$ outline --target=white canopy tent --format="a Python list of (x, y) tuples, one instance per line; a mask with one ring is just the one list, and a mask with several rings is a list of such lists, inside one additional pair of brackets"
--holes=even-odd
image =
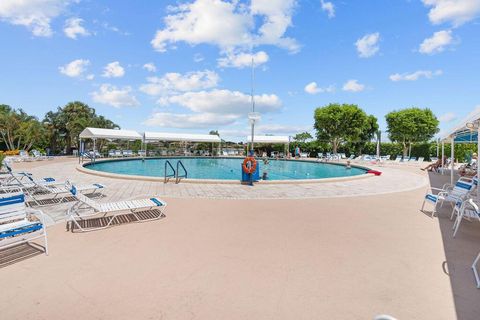
[[(261, 135), (255, 135), (254, 138), (254, 142), (257, 143), (274, 143), (289, 144), (290, 142), (290, 137), (288, 136), (279, 136)], [(247, 138), (247, 142), (250, 143), (252, 142), (252, 138), (253, 137), (249, 136)]]
[[(285, 144), (286, 151), (288, 152), (291, 139), (291, 137), (289, 136), (283, 136), (263, 135), (256, 135), (255, 134), (253, 143), (258, 143), (263, 144), (261, 143), (268, 144)], [(252, 143), (252, 136), (250, 135), (248, 136), (247, 137), (247, 143)]]
[(108, 129), (87, 127), (79, 135), (80, 139), (109, 139), (132, 140), (142, 140), (142, 135), (136, 131), (130, 130)]
[(144, 142), (155, 141), (176, 141), (183, 142), (181, 141), (190, 142), (203, 142), (220, 143), (221, 139), (218, 135), (200, 134), (178, 133), (154, 132), (144, 132)]
[(79, 156), (82, 156), (83, 151), (82, 144), (82, 139), (93, 139), (93, 145), (94, 153), (93, 157), (95, 158), (96, 154), (96, 139), (113, 139), (133, 141), (138, 140), (142, 140), (142, 135), (136, 131), (130, 130), (111, 129), (97, 128), (87, 127), (81, 132), (79, 136), (80, 142), (80, 146), (81, 150), (80, 151)]
[(146, 152), (148, 142), (156, 142), (160, 141), (169, 142), (185, 142), (185, 153), (186, 151), (186, 143), (189, 142), (214, 143), (219, 143), (219, 147), (220, 149), (221, 139), (218, 135), (202, 134), (180, 133), (156, 132), (145, 132), (143, 136), (145, 147), (145, 154)]
[[(470, 113), (467, 117), (463, 119), (455, 126), (442, 135), (440, 139), (442, 143), (442, 169), (444, 164), (443, 162), (444, 156), (444, 145), (445, 141), (450, 142), (451, 144), (451, 156), (452, 168), (450, 172), (451, 176), (451, 183), (454, 183), (454, 159), (455, 154), (454, 147), (455, 143), (477, 143), (477, 156), (480, 155), (480, 110), (477, 109)], [(480, 180), (480, 170), (478, 164), (478, 158), (477, 161), (477, 175)]]

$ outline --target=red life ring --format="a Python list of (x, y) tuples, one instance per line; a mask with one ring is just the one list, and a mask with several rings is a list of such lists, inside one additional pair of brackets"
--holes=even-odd
[[(256, 170), (257, 162), (254, 157), (249, 156), (244, 159), (242, 166), (243, 171), (248, 174), (253, 174)], [(249, 166), (247, 165), (250, 164)]]

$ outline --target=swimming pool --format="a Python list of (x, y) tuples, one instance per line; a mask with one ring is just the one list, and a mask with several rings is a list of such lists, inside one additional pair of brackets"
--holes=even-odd
[[(168, 159), (176, 170), (176, 163), (180, 159), (188, 172), (188, 179), (195, 179), (236, 180), (241, 180), (241, 165), (244, 158), (217, 158), (195, 157), (180, 157), (178, 158), (157, 158), (141, 160), (142, 159), (127, 159), (108, 161), (97, 161), (95, 164), (91, 163), (85, 165), (85, 167), (92, 170), (116, 174), (155, 177), (164, 177), (165, 163)], [(260, 178), (265, 171), (267, 174), (267, 180), (285, 180), (316, 179), (346, 177), (361, 175), (366, 173), (365, 169), (353, 167), (349, 169), (342, 165), (338, 164), (321, 163), (312, 161), (278, 160), (270, 160), (266, 165), (262, 160), (258, 160), (260, 167)]]

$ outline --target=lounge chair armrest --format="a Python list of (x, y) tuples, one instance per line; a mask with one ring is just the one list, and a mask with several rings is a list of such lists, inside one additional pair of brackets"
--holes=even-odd
[(29, 207), (28, 206), (26, 210), (27, 214), (33, 215), (39, 219), (41, 221), (44, 226), (45, 224), (45, 215), (42, 211), (38, 209), (34, 209)]
[(427, 191), (427, 193), (429, 193), (428, 191), (436, 191), (445, 192), (446, 190), (442, 188), (430, 187)]

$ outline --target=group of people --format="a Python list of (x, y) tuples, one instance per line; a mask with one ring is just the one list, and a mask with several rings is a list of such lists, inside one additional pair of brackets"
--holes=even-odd
[[(478, 156), (474, 152), (470, 160), (467, 164), (462, 165), (458, 170), (458, 174), (461, 176), (475, 176), (477, 173), (477, 160)], [(440, 158), (435, 162), (431, 164), (424, 168), (420, 168), (422, 169), (420, 170), (437, 171), (443, 166), (447, 166), (447, 162), (448, 158), (444, 155), (442, 160), (442, 158)]]

